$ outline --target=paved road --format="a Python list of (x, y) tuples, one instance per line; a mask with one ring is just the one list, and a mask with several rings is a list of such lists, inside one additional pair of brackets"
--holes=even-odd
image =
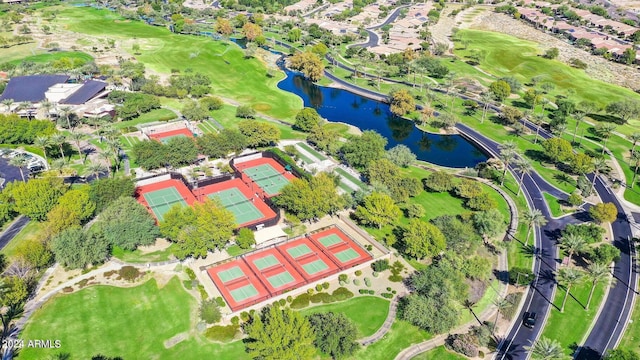
[(0, 250), (4, 248), (9, 242), (12, 239), (29, 223), (30, 219), (25, 216), (20, 216), (17, 220), (12, 223), (5, 231), (0, 234)]
[(352, 46), (365, 47), (372, 47), (377, 46), (379, 42), (379, 38), (378, 34), (373, 31), (378, 29), (395, 21), (399, 15), (402, 9), (403, 9), (412, 5), (404, 5), (395, 9), (393, 13), (383, 22), (374, 26), (366, 28), (365, 30), (368, 34), (368, 42), (364, 43), (352, 45)]
[[(9, 165), (9, 160), (4, 158), (0, 158), (0, 178), (4, 178), (6, 180), (2, 186), (9, 182), (18, 181), (22, 181), (22, 177), (19, 168), (14, 166)], [(23, 170), (25, 179), (29, 179), (29, 170), (25, 167)]]

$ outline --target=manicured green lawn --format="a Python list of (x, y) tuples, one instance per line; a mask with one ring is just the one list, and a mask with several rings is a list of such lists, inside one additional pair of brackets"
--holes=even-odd
[(564, 215), (565, 213), (561, 208), (561, 206), (558, 199), (551, 195), (545, 192), (544, 191), (543, 195), (553, 217), (560, 217)]
[(136, 263), (142, 263), (157, 262), (169, 260), (173, 252), (173, 244), (166, 249), (149, 253), (143, 254), (140, 250), (136, 250), (132, 251), (124, 250), (116, 246), (112, 250), (112, 256), (113, 256), (125, 262)]
[(334, 171), (362, 189), (367, 189), (367, 185), (357, 178), (343, 169), (341, 168), (335, 167)]
[[(236, 111), (236, 107), (232, 105), (224, 105), (221, 109), (212, 111), (210, 113), (213, 119), (219, 123), (225, 128), (237, 128), (238, 123), (243, 120), (235, 116)], [(306, 134), (302, 132), (294, 130), (289, 126), (283, 124), (267, 121), (259, 117), (252, 121), (266, 122), (277, 127), (280, 131), (281, 135), (281, 139), (306, 139)]]
[(229, 254), (229, 255), (233, 257), (241, 255), (252, 250), (253, 249), (242, 249), (237, 245), (233, 245), (228, 247), (227, 246), (226, 250)]
[[(474, 313), (478, 315), (481, 313), (494, 303), (500, 295), (499, 290), (500, 286), (500, 282), (497, 280), (493, 280), (486, 289), (484, 294), (480, 300), (473, 306)], [(465, 308), (461, 310), (461, 314), (459, 318), (458, 324), (462, 325), (475, 320), (475, 318), (471, 312)], [(476, 320), (475, 325), (478, 324)], [(491, 318), (490, 321), (494, 321)]]
[[(174, 277), (169, 283), (159, 289), (154, 279), (134, 288), (119, 288), (104, 286), (92, 286), (72, 294), (58, 296), (50, 300), (34, 314), (20, 336), (24, 339), (60, 339), (62, 347), (59, 351), (31, 348), (22, 350), (18, 359), (42, 359), (57, 353), (69, 353), (73, 358), (86, 359), (98, 354), (114, 357), (119, 356), (125, 359), (194, 359), (215, 358), (232, 360), (249, 358), (244, 351), (244, 345), (240, 340), (223, 346), (208, 341), (194, 331), (194, 312), (196, 305), (195, 299), (184, 290), (178, 279)], [(168, 349), (164, 345), (165, 341), (183, 332), (189, 332), (187, 340), (183, 341)]]
[(18, 245), (27, 240), (33, 239), (37, 239), (39, 240), (43, 239), (45, 235), (43, 234), (46, 230), (46, 225), (40, 222), (31, 220), (4, 248), (0, 252), (4, 254), (10, 258), (15, 254), (16, 249)]
[[(544, 329), (542, 335), (548, 338), (557, 340), (562, 344), (566, 354), (570, 355), (574, 352), (570, 347), (577, 344), (581, 344), (582, 339), (587, 332), (597, 312), (604, 295), (605, 285), (601, 284), (597, 286), (592, 299), (589, 310), (585, 311), (584, 307), (587, 301), (591, 286), (590, 282), (572, 287), (572, 288), (566, 304), (564, 313), (560, 313), (556, 308), (552, 308), (551, 312)], [(554, 301), (555, 305), (560, 309), (565, 292), (563, 287), (558, 287)]]
[(360, 337), (365, 337), (373, 335), (383, 324), (388, 314), (390, 301), (379, 297), (373, 296), (363, 296), (361, 297), (356, 297), (347, 301), (308, 308), (301, 311), (302, 314), (307, 315), (318, 313), (334, 312), (335, 313), (342, 313), (348, 317), (356, 326)]
[(243, 51), (234, 44), (214, 41), (209, 38), (175, 34), (165, 28), (146, 25), (142, 22), (125, 20), (113, 12), (85, 7), (68, 7), (62, 9), (55, 21), (59, 26), (64, 26), (69, 30), (80, 33), (120, 40), (136, 39), (141, 48), (141, 55), (135, 55), (136, 59), (155, 71), (168, 74), (173, 69), (183, 71), (188, 68), (208, 75), (212, 81), (212, 93), (237, 100), (241, 103), (250, 105), (260, 112), (279, 118), (291, 121), (302, 105), (302, 101), (299, 97), (276, 88), (276, 84), (285, 74), (279, 73), (271, 78), (267, 76), (266, 67), (257, 59), (245, 59)]
[(349, 359), (356, 360), (387, 360), (392, 359), (404, 349), (414, 344), (430, 339), (432, 335), (402, 320), (396, 320), (393, 324), (388, 333), (379, 341), (371, 345), (360, 350), (353, 356)]
[(567, 90), (572, 89), (576, 91), (575, 97), (579, 100), (592, 101), (603, 107), (610, 102), (630, 98), (640, 99), (640, 96), (631, 90), (590, 78), (584, 71), (573, 68), (559, 61), (541, 58), (542, 51), (538, 44), (508, 35), (492, 32), (466, 29), (458, 32), (458, 37), (470, 41), (467, 50), (456, 50), (455, 53), (460, 56), (464, 56), (475, 50), (482, 50), (485, 55), (480, 64), (479, 68), (499, 77), (504, 76), (514, 76), (522, 83), (528, 83), (532, 77), (541, 75), (543, 78), (541, 82), (552, 82), (556, 87), (555, 91), (551, 92), (551, 96), (558, 94), (566, 94)]
[(43, 54), (33, 55), (11, 61), (10, 63), (17, 64), (24, 61), (26, 62), (43, 63), (54, 61), (63, 58), (76, 58), (81, 59), (85, 61), (90, 61), (94, 58), (90, 55), (82, 52), (76, 51), (63, 51), (61, 52), (45, 53)]
[(2, 60), (0, 60), (2, 63), (7, 62), (19, 62), (26, 57), (28, 57), (34, 54), (43, 53), (44, 51), (38, 48), (38, 44), (35, 42), (25, 44), (8, 47), (2, 49)]
[(122, 129), (128, 127), (134, 127), (138, 125), (156, 121), (165, 121), (172, 120), (177, 118), (176, 114), (172, 110), (166, 109), (161, 108), (159, 109), (155, 109), (149, 112), (143, 114), (136, 118), (127, 121), (123, 121), (115, 123), (114, 127), (118, 129)]
[(444, 346), (440, 346), (433, 349), (418, 355), (412, 358), (412, 360), (464, 360), (468, 358), (455, 352), (447, 350)]

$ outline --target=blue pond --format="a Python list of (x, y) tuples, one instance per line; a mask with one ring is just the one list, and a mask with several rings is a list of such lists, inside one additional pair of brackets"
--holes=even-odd
[(487, 157), (475, 146), (459, 135), (442, 135), (423, 132), (410, 121), (399, 118), (392, 115), (387, 104), (369, 99), (344, 90), (318, 86), (296, 73), (285, 69), (288, 76), (277, 85), (280, 89), (294, 93), (303, 99), (305, 107), (314, 107), (320, 115), (330, 121), (341, 122), (355, 126), (362, 130), (374, 130), (388, 139), (387, 149), (402, 143), (407, 146), (416, 154), (418, 159), (438, 165), (456, 168), (473, 167), (480, 162), (486, 161)]

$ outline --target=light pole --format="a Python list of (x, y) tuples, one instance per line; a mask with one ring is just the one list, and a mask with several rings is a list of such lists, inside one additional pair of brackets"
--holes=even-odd
[(522, 273), (518, 272), (517, 274), (516, 283), (516, 287), (519, 287), (520, 286), (519, 281), (519, 277), (520, 275), (524, 275), (527, 279), (529, 276), (529, 274), (527, 273)]

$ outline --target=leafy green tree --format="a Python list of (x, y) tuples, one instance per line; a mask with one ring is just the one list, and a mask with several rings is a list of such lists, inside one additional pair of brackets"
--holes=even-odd
[(319, 81), (322, 77), (324, 73), (324, 64), (319, 56), (315, 53), (310, 50), (302, 52), (298, 52), (290, 57), (290, 65), (291, 69), (301, 71), (305, 77), (314, 82)]
[(389, 96), (390, 110), (393, 114), (399, 116), (403, 116), (408, 113), (415, 110), (415, 99), (408, 90), (404, 89), (397, 89), (390, 92)]
[(432, 191), (439, 192), (451, 191), (454, 187), (454, 176), (444, 171), (433, 171), (427, 178), (423, 179), (424, 186)]
[(254, 232), (247, 228), (241, 228), (238, 232), (238, 233), (235, 239), (236, 244), (242, 249), (247, 249), (251, 248), (251, 246), (255, 244), (255, 237)]
[(386, 152), (385, 157), (393, 163), (398, 166), (405, 168), (412, 164), (416, 159), (416, 155), (405, 145), (400, 144), (390, 149)]
[(570, 159), (569, 165), (572, 171), (577, 174), (582, 174), (589, 173), (593, 171), (594, 165), (594, 159), (590, 156), (586, 154), (582, 153), (578, 153), (573, 155)]
[(130, 197), (134, 195), (135, 191), (135, 185), (133, 179), (126, 177), (117, 177), (115, 178), (105, 178), (96, 180), (91, 183), (89, 193), (90, 198), (96, 205), (96, 212), (99, 213), (116, 200), (121, 197)]
[(458, 217), (450, 215), (442, 215), (430, 221), (441, 231), (445, 238), (446, 242), (446, 249), (458, 254), (463, 255), (474, 253), (474, 252), (480, 244), (481, 238), (476, 232), (471, 221), (467, 220), (463, 221)]
[[(0, 300), (2, 301), (3, 305), (7, 305), (11, 307), (16, 307), (21, 306), (27, 299), (29, 295), (30, 279), (17, 276), (7, 276), (3, 278), (4, 283), (3, 290), (4, 290), (0, 296)], [(5, 317), (3, 315), (2, 319), (4, 324)], [(5, 328), (2, 335), (8, 329)]]
[(24, 261), (29, 265), (36, 269), (40, 270), (50, 265), (53, 258), (53, 254), (43, 240), (32, 238), (25, 240), (18, 245), (15, 250), (14, 258)]
[(342, 208), (346, 205), (343, 200), (339, 195), (334, 180), (326, 173), (321, 173), (308, 181), (304, 179), (296, 179), (282, 188), (281, 193), (274, 200), (275, 204), (293, 214), (301, 220), (308, 220), (326, 215), (326, 214), (333, 213)]
[(191, 137), (173, 137), (164, 145), (165, 157), (165, 162), (176, 168), (192, 164), (197, 160), (198, 152), (195, 142)]
[(197, 142), (198, 147), (202, 153), (212, 158), (225, 158), (231, 153), (238, 153), (247, 147), (247, 137), (235, 129), (224, 129), (217, 133), (208, 133), (198, 137), (196, 142)]
[(247, 146), (251, 148), (255, 148), (264, 146), (268, 146), (280, 140), (280, 130), (274, 125), (268, 123), (256, 121), (250, 121), (247, 120), (239, 122), (238, 126), (239, 132), (247, 138)]
[(410, 256), (418, 259), (422, 259), (426, 257), (432, 257), (438, 254), (444, 250), (446, 246), (446, 240), (443, 234), (435, 225), (416, 219), (412, 219), (406, 226), (402, 228), (402, 239), (404, 252)]
[(217, 201), (207, 200), (202, 203), (197, 202), (191, 207), (173, 208), (165, 215), (160, 227), (160, 231), (176, 243), (176, 256), (183, 259), (190, 256), (203, 258), (207, 256), (207, 252), (223, 248), (233, 235), (233, 230), (236, 226), (233, 213), (223, 207)]
[(505, 99), (510, 95), (511, 89), (509, 85), (506, 81), (502, 80), (498, 80), (489, 85), (489, 89), (495, 100), (502, 102)]
[(218, 322), (222, 318), (221, 314), (220, 309), (215, 299), (203, 300), (200, 306), (199, 311), (200, 318), (207, 324), (212, 324)]
[(97, 218), (97, 222), (93, 226), (101, 232), (106, 240), (113, 246), (117, 246), (126, 250), (134, 250), (139, 246), (153, 244), (160, 233), (154, 219), (146, 209), (132, 197), (121, 197), (113, 202), (100, 213)]
[(561, 162), (565, 161), (571, 158), (573, 154), (573, 150), (572, 146), (570, 142), (564, 139), (554, 137), (543, 141), (541, 146), (544, 148), (546, 156), (548, 156), (552, 161)]
[(393, 223), (398, 220), (401, 214), (401, 211), (392, 198), (385, 194), (374, 192), (364, 198), (363, 204), (356, 208), (355, 215), (363, 224), (376, 226), (381, 229), (385, 225)]
[(321, 313), (313, 314), (308, 318), (316, 337), (314, 344), (323, 353), (331, 355), (333, 359), (342, 359), (353, 354), (359, 347), (356, 341), (358, 334), (357, 328), (351, 320), (341, 313), (327, 312), (329, 313)]
[(90, 186), (83, 186), (79, 188), (72, 189), (63, 194), (58, 200), (58, 205), (55, 207), (63, 207), (69, 210), (82, 222), (86, 221), (93, 216), (96, 206), (96, 205), (91, 199), (89, 194)]
[(39, 179), (33, 179), (28, 182), (13, 182), (7, 185), (4, 191), (12, 200), (15, 211), (34, 220), (41, 221), (45, 220), (47, 215), (57, 204), (60, 197), (67, 189), (61, 178), (43, 178)]
[(182, 114), (187, 120), (192, 121), (203, 121), (209, 117), (208, 109), (202, 106), (196, 101), (191, 100), (186, 102), (183, 106), (182, 110)]
[(399, 202), (407, 201), (409, 197), (418, 195), (422, 190), (422, 186), (418, 180), (402, 174), (399, 167), (386, 158), (371, 161), (366, 171), (369, 182), (373, 185), (381, 185), (387, 190), (386, 192), (392, 197), (394, 201)]
[(425, 210), (423, 206), (419, 204), (415, 203), (411, 203), (406, 206), (405, 210), (407, 218), (420, 218), (424, 216), (425, 214)]
[(109, 246), (108, 242), (100, 233), (92, 231), (86, 232), (80, 227), (75, 226), (67, 229), (54, 236), (51, 241), (51, 248), (55, 256), (56, 261), (68, 269), (75, 269), (84, 268), (91, 264), (97, 264), (103, 262), (109, 254)]
[(165, 166), (167, 163), (166, 157), (167, 157), (166, 147), (160, 142), (153, 140), (147, 140), (136, 143), (132, 148), (132, 152), (131, 152), (137, 163), (140, 167), (146, 170), (151, 170), (160, 168)]
[(612, 203), (599, 203), (589, 208), (589, 213), (593, 220), (598, 223), (609, 223), (613, 222), (617, 218), (618, 212), (616, 206)]
[(336, 154), (340, 146), (339, 135), (336, 131), (326, 124), (314, 128), (310, 131), (307, 137), (307, 141), (312, 144), (316, 146), (319, 150), (325, 151), (331, 154)]
[(610, 114), (618, 116), (625, 122), (628, 122), (629, 120), (637, 118), (640, 111), (640, 102), (636, 100), (629, 99), (625, 99), (620, 101), (614, 102), (607, 105), (605, 110)]
[(437, 295), (433, 297), (428, 297), (412, 294), (403, 299), (401, 315), (402, 319), (408, 321), (414, 325), (419, 327), (432, 333), (443, 333), (447, 331), (457, 324), (459, 312), (450, 300), (441, 295)]
[(475, 197), (469, 199), (464, 203), (468, 208), (475, 211), (485, 211), (497, 208), (498, 205), (496, 200), (487, 193), (483, 191), (481, 194)]
[(322, 119), (314, 108), (305, 107), (298, 112), (295, 119), (294, 128), (303, 131), (308, 132), (317, 127), (321, 125)]
[(556, 59), (559, 55), (559, 49), (555, 47), (548, 49), (543, 56), (544, 58), (551, 59)]
[(246, 119), (255, 118), (256, 112), (257, 111), (250, 106), (248, 105), (241, 105), (236, 108), (236, 117)]
[(221, 109), (224, 104), (223, 100), (218, 97), (214, 96), (207, 96), (200, 99), (199, 102), (200, 107), (208, 111), (217, 110)]
[(470, 199), (478, 196), (484, 192), (480, 183), (477, 181), (464, 178), (466, 179), (462, 179), (459, 183), (455, 185), (454, 190), (456, 196), (466, 199)]
[(343, 145), (342, 150), (344, 158), (350, 165), (360, 170), (366, 169), (370, 162), (379, 159), (383, 157), (385, 153), (385, 147), (387, 143), (387, 140), (375, 131), (368, 130), (363, 132), (361, 136), (356, 136), (351, 138)]
[(545, 360), (565, 360), (569, 358), (564, 354), (564, 349), (561, 343), (556, 340), (552, 340), (546, 337), (542, 337), (532, 344), (532, 346), (525, 346), (524, 348), (532, 353), (534, 359)]
[(298, 312), (287, 308), (265, 307), (260, 316), (255, 316), (246, 327), (247, 338), (246, 349), (252, 359), (261, 360), (309, 360), (314, 358), (316, 350), (313, 344), (317, 338), (308, 320)]
[(502, 233), (506, 230), (506, 226), (504, 217), (497, 209), (493, 208), (486, 211), (479, 212), (473, 213), (473, 218), (474, 226), (478, 232), (486, 238), (494, 237)]
[(517, 108), (511, 106), (507, 106), (502, 109), (501, 118), (505, 119), (507, 123), (511, 124), (515, 124), (516, 123), (521, 119), (523, 118), (524, 114)]

